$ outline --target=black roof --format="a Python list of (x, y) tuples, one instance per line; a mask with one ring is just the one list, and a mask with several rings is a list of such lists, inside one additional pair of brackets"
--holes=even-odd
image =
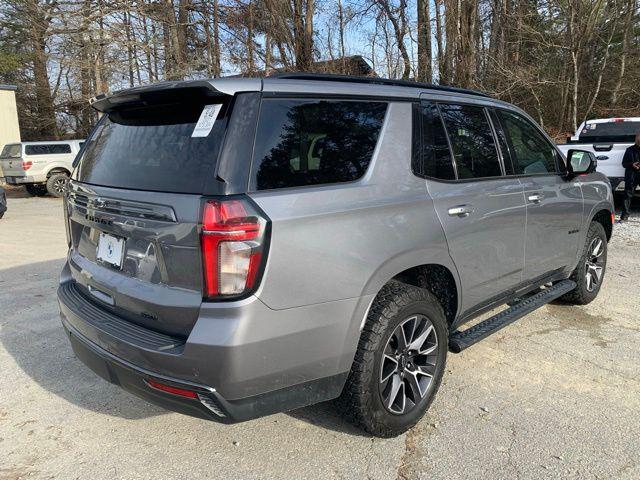
[(489, 97), (489, 95), (474, 90), (412, 81), (408, 80), (403, 80), (385, 79), (377, 77), (366, 77), (345, 75), (308, 73), (301, 72), (297, 73), (275, 73), (268, 78), (273, 78), (297, 80), (331, 81), (336, 82), (358, 83), (379, 85), (396, 86), (425, 89), (467, 94), (485, 97)]

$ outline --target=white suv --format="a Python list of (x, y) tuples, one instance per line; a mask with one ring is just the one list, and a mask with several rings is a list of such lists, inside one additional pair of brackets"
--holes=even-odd
[(62, 196), (65, 191), (75, 157), (82, 147), (84, 140), (69, 140), (67, 141), (35, 142), (24, 142), (5, 145), (0, 154), (0, 164), (1, 170), (4, 174), (6, 183), (12, 185), (25, 185), (28, 192), (32, 195), (44, 195), (48, 193), (57, 197)]

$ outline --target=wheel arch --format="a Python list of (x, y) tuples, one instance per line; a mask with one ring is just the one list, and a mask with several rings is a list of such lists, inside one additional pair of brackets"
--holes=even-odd
[(49, 178), (54, 174), (59, 173), (63, 173), (70, 177), (71, 173), (66, 167), (57, 166), (53, 167), (47, 171), (46, 175), (47, 179)]
[(374, 291), (369, 290), (374, 296), (371, 302), (375, 301), (375, 298), (385, 285), (392, 281), (398, 281), (410, 285), (425, 289), (432, 293), (440, 302), (443, 308), (448, 324), (452, 325), (460, 309), (460, 303), (461, 299), (459, 281), (456, 270), (452, 263), (449, 265), (434, 262), (414, 265), (406, 265), (386, 275), (381, 281), (379, 277)]
[(448, 324), (452, 325), (457, 315), (459, 307), (459, 291), (455, 276), (450, 269), (443, 265), (434, 263), (429, 263), (412, 267), (400, 272), (391, 279), (397, 281), (425, 289), (432, 293), (439, 301), (444, 311)]
[(593, 214), (591, 218), (591, 222), (596, 222), (600, 223), (603, 227), (606, 233), (607, 241), (611, 239), (613, 228), (613, 221), (612, 216), (613, 214), (611, 210), (607, 208), (602, 208), (598, 210)]

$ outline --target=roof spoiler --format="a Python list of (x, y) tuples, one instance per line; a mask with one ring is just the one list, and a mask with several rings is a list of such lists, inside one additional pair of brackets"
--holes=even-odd
[(187, 102), (202, 102), (217, 97), (231, 96), (241, 91), (260, 91), (262, 86), (261, 79), (255, 79), (251, 82), (244, 79), (215, 79), (213, 80), (167, 81), (118, 91), (112, 94), (101, 94), (91, 99), (89, 104), (97, 111), (105, 113), (128, 108), (162, 104), (173, 104)]

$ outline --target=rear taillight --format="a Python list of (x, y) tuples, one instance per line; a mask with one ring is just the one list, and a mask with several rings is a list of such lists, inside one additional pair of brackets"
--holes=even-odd
[(204, 203), (201, 241), (205, 288), (204, 293), (205, 297), (210, 299), (236, 297), (249, 292), (256, 286), (263, 261), (265, 251), (267, 220), (245, 199), (233, 199), (231, 200), (209, 200)]
[(32, 161), (23, 161), (22, 164), (22, 169), (25, 171), (29, 170), (32, 166)]

